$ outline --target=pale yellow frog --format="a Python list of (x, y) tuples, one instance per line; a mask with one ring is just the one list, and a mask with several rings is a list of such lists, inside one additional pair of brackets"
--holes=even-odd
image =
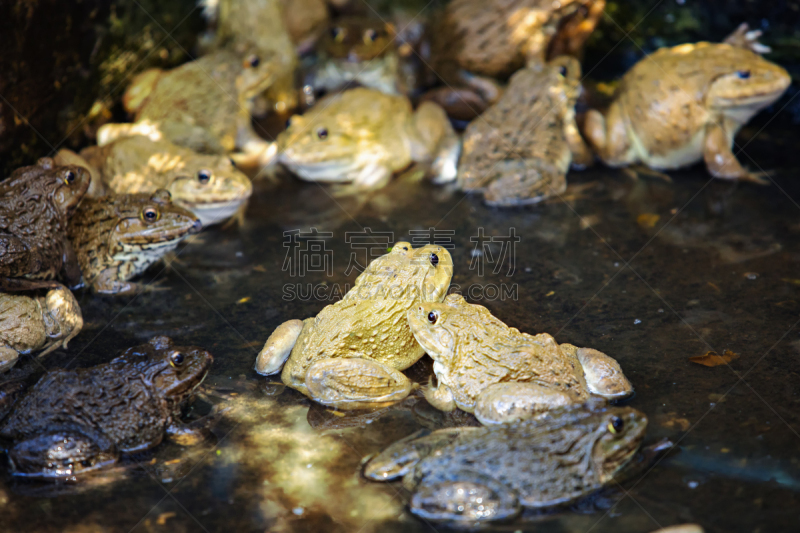
[(580, 93), (581, 68), (578, 60), (568, 56), (562, 56), (546, 64), (536, 64), (514, 73), (501, 99), (468, 126), (464, 134), (463, 153), (460, 161), (457, 182), (463, 191), (483, 192), (486, 204), (498, 206), (513, 206), (537, 203), (552, 196), (564, 193), (567, 185), (566, 174), (571, 165), (581, 168), (591, 163), (594, 157), (581, 137), (575, 119), (575, 103)]
[(559, 344), (548, 334), (530, 335), (508, 326), (494, 316), (483, 306), (468, 303), (459, 294), (451, 294), (442, 302), (420, 303), (408, 310), (408, 322), (414, 337), (433, 359), (437, 385), (426, 392), (426, 397), (431, 404), (445, 412), (457, 408), (472, 413), (485, 425), (518, 421), (553, 408), (586, 402), (593, 394), (608, 399), (620, 399), (632, 395), (633, 388), (614, 359), (594, 349), (576, 347), (570, 344)]
[(364, 88), (357, 88), (327, 96), (301, 116), (293, 116), (288, 127), (278, 138), (279, 161), (303, 180), (330, 183), (349, 183), (357, 189), (372, 189), (384, 186), (395, 172), (402, 170), (414, 162), (430, 165), (430, 173), (434, 182), (451, 181), (455, 178), (460, 147), (460, 142), (443, 110), (435, 104), (426, 101), (415, 112), (407, 97)]
[(583, 132), (601, 159), (613, 168), (641, 162), (654, 169), (674, 169), (703, 161), (711, 175), (718, 178), (765, 182), (759, 174), (751, 173), (740, 164), (732, 150), (735, 135), (754, 115), (777, 100), (789, 86), (791, 78), (785, 69), (762, 58), (755, 50), (765, 50), (755, 40), (760, 32), (749, 32), (744, 25), (724, 43), (702, 42), (661, 49), (639, 61), (623, 78), (605, 116), (593, 109), (587, 115)]
[(389, 252), (371, 262), (342, 300), (321, 310), (317, 316), (304, 321), (291, 320), (278, 327), (266, 342), (256, 361), (256, 371), (265, 375), (277, 373), (283, 365), (282, 378), (284, 383), (321, 403), (342, 408), (355, 408), (402, 400), (411, 392), (412, 384), (400, 371), (410, 367), (425, 354), (414, 338), (405, 319), (407, 310), (422, 302), (442, 302), (452, 278), (452, 260), (448, 251), (439, 245), (427, 245), (414, 250), (408, 242), (397, 242)]

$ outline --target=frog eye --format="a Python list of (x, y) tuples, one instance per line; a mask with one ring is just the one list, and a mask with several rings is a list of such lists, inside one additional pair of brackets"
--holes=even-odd
[(612, 416), (607, 427), (610, 433), (617, 434), (621, 432), (624, 428), (624, 422), (622, 418), (616, 416)]
[(319, 128), (317, 131), (317, 137), (321, 140), (322, 140), (326, 139), (328, 135), (328, 131), (327, 128), (322, 127), (324, 128)]
[(437, 323), (438, 317), (439, 317), (437, 312), (431, 311), (428, 315), (427, 317), (429, 322), (433, 325)]
[(285, 128), (288, 129), (291, 127), (291, 118), (288, 118), (285, 123)]
[(198, 181), (202, 184), (207, 184), (210, 180), (212, 176), (212, 173), (208, 170), (205, 169), (198, 171), (197, 176)]
[(231, 166), (236, 167), (236, 163), (232, 158), (228, 158), (229, 163), (230, 161)]
[(246, 62), (250, 67), (254, 68), (258, 67), (260, 63), (260, 57), (254, 54), (252, 54), (247, 58)]
[(566, 76), (568, 71), (566, 66), (561, 66), (560, 65), (559, 70), (560, 75), (565, 77)]
[(146, 207), (142, 212), (142, 219), (147, 222), (154, 222), (158, 220), (160, 215), (158, 210), (153, 207)]
[(330, 31), (330, 35), (335, 41), (340, 43), (344, 41), (347, 32), (346, 29), (339, 27), (333, 27)]
[(432, 265), (432, 266), (436, 267), (438, 265), (439, 259), (438, 255), (434, 253), (433, 252), (430, 256), (430, 261)]
[(64, 180), (66, 184), (71, 184), (75, 181), (76, 177), (76, 173), (70, 170), (68, 171), (67, 171), (65, 175)]
[(175, 367), (179, 367), (183, 364), (185, 359), (184, 354), (178, 351), (174, 351), (169, 354), (169, 358), (171, 366)]
[(737, 76), (741, 79), (746, 79), (750, 78), (751, 74), (751, 70), (740, 70), (742, 71), (737, 71)]
[(363, 39), (365, 44), (372, 44), (378, 37), (378, 33), (376, 30), (372, 29), (366, 29), (363, 35)]

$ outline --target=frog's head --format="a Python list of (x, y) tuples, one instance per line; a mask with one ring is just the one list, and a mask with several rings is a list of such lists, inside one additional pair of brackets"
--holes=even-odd
[(190, 160), (182, 160), (172, 173), (173, 177), (168, 189), (174, 202), (188, 209), (199, 217), (203, 228), (221, 222), (233, 215), (236, 211), (252, 195), (252, 183), (246, 175), (238, 170), (230, 159), (223, 156), (198, 154)]
[(91, 174), (86, 168), (75, 165), (56, 165), (51, 158), (41, 158), (37, 163), (48, 175), (52, 181), (53, 188), (53, 201), (60, 211), (70, 216), (82, 199), (89, 188), (91, 181)]
[(115, 361), (123, 360), (129, 363), (133, 363), (141, 369), (143, 379), (156, 389), (161, 397), (171, 399), (179, 402), (190, 395), (196, 387), (200, 385), (206, 376), (213, 362), (213, 357), (209, 352), (201, 348), (193, 346), (175, 346), (170, 338), (163, 336), (158, 336), (153, 338), (146, 344), (129, 349)]
[(630, 407), (610, 407), (598, 410), (593, 419), (595, 439), (591, 455), (594, 469), (602, 483), (609, 481), (619, 469), (627, 463), (631, 457), (638, 449), (645, 435), (648, 421), (644, 414)]
[(724, 116), (741, 124), (745, 123), (760, 110), (776, 101), (789, 86), (791, 79), (787, 71), (778, 65), (766, 60), (756, 53), (740, 47), (723, 44), (703, 49), (710, 55), (710, 60), (715, 64), (710, 71), (713, 77), (705, 97), (708, 107), (722, 112)]
[(151, 194), (133, 194), (117, 195), (112, 197), (118, 221), (110, 238), (116, 241), (127, 252), (144, 252), (168, 246), (174, 246), (179, 241), (190, 234), (199, 232), (203, 225), (199, 218), (189, 211), (172, 203), (170, 193), (164, 189), (160, 189)]
[(395, 31), (393, 26), (380, 20), (367, 17), (342, 17), (331, 23), (319, 43), (325, 54), (332, 58), (355, 62), (367, 61), (383, 55), (393, 48), (393, 41), (395, 37)]
[(582, 71), (580, 63), (575, 57), (563, 55), (554, 58), (547, 63), (547, 67), (552, 68), (558, 76), (564, 88), (565, 94), (573, 106), (579, 96), (582, 89), (581, 81), (582, 77)]
[(276, 70), (269, 57), (262, 57), (258, 53), (241, 48), (237, 48), (236, 52), (241, 61), (241, 69), (236, 81), (236, 85), (239, 103), (249, 110), (252, 99), (266, 91), (275, 81), (276, 77)]
[(44, 300), (44, 308), (43, 317), (48, 337), (59, 342), (53, 344), (53, 349), (59, 346), (66, 348), (68, 342), (80, 332), (83, 326), (82, 314), (78, 303), (70, 290), (63, 286), (49, 291)]
[(449, 294), (443, 302), (421, 302), (407, 310), (407, 318), (411, 332), (417, 341), (436, 362), (443, 362), (452, 357), (456, 350), (460, 331), (463, 325), (463, 316), (462, 309), (469, 305), (460, 294)]

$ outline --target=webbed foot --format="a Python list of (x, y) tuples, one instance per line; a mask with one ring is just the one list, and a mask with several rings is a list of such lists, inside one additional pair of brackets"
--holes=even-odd
[(256, 360), (255, 367), (256, 372), (262, 375), (271, 375), (280, 372), (285, 362), (288, 358), (303, 328), (303, 321), (295, 319), (285, 322), (276, 328), (267, 340), (258, 355)]

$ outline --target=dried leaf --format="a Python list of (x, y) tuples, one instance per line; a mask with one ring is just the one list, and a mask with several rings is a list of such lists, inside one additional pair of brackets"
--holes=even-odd
[(637, 216), (637, 224), (643, 228), (653, 228), (658, 222), (660, 218), (660, 215), (651, 213), (644, 213)]
[(712, 367), (726, 364), (740, 357), (739, 355), (729, 350), (725, 350), (721, 356), (712, 350), (701, 356), (694, 356), (689, 358), (689, 361), (695, 363), (708, 367)]

